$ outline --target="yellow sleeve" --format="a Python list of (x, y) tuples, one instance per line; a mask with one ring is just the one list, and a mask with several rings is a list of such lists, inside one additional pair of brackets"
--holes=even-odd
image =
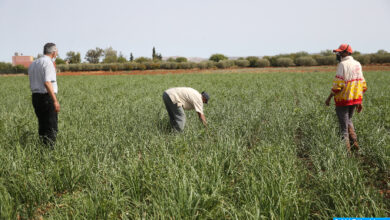
[(341, 91), (345, 86), (344, 75), (344, 68), (342, 64), (343, 63), (339, 63), (337, 67), (337, 70), (336, 75), (333, 81), (333, 83), (332, 92), (337, 93)]
[(345, 86), (345, 84), (344, 80), (337, 76), (336, 76), (333, 81), (333, 85), (332, 90), (334, 93), (337, 93), (341, 91)]

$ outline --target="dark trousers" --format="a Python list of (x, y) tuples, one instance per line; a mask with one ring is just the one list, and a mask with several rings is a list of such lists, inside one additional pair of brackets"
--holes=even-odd
[(180, 107), (173, 103), (169, 96), (165, 91), (163, 94), (163, 100), (170, 118), (170, 122), (173, 128), (174, 128), (178, 131), (183, 131), (186, 121), (186, 117), (183, 109), (180, 105)]
[(58, 117), (57, 112), (55, 112), (54, 104), (52, 99), (49, 94), (45, 93), (46, 94), (32, 93), (32, 102), (36, 115), (38, 119), (39, 129), (39, 135), (41, 139), (45, 145), (53, 146), (56, 141), (56, 137), (58, 130)]
[(352, 122), (352, 116), (353, 116), (356, 105), (352, 105), (348, 106), (336, 106), (336, 113), (339, 121), (340, 131), (341, 136), (347, 141), (353, 141), (355, 142), (357, 138), (356, 135), (353, 123)]

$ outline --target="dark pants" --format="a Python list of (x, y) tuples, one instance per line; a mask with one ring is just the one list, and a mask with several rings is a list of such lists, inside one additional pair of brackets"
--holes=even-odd
[(339, 122), (340, 129), (340, 133), (344, 140), (354, 142), (356, 142), (356, 138), (357, 139), (353, 123), (352, 122), (352, 116), (353, 116), (356, 105), (352, 105), (348, 106), (336, 106), (336, 112)]
[(178, 131), (183, 131), (186, 121), (186, 117), (183, 108), (180, 106), (178, 106), (172, 102), (169, 96), (165, 91), (163, 94), (163, 100), (170, 118), (170, 122), (173, 128), (174, 128)]
[(39, 135), (41, 139), (45, 145), (53, 146), (56, 141), (56, 137), (58, 130), (58, 117), (57, 112), (55, 112), (54, 104), (52, 99), (49, 94), (45, 93), (46, 94), (32, 93), (32, 101), (36, 116), (37, 116), (39, 125)]

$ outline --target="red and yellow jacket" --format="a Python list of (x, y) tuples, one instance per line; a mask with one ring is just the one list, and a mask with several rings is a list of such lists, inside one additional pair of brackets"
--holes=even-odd
[(335, 94), (334, 99), (337, 106), (347, 106), (352, 105), (361, 104), (363, 99), (363, 93), (367, 90), (367, 86), (363, 74), (361, 65), (358, 61), (354, 60), (352, 56), (347, 56), (342, 59), (337, 68), (337, 73), (333, 82), (332, 92)]

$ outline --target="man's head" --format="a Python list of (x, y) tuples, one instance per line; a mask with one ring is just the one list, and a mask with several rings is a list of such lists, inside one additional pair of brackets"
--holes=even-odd
[(58, 51), (56, 45), (53, 43), (46, 43), (44, 46), (43, 54), (48, 56), (52, 58), (56, 58), (58, 55)]
[(341, 44), (338, 49), (333, 50), (334, 53), (335, 51), (338, 60), (340, 61), (342, 57), (343, 58), (347, 56), (350, 56), (353, 52), (352, 47), (348, 44)]
[(210, 98), (207, 92), (204, 91), (200, 94), (202, 95), (202, 99), (203, 103), (206, 103), (207, 104)]

